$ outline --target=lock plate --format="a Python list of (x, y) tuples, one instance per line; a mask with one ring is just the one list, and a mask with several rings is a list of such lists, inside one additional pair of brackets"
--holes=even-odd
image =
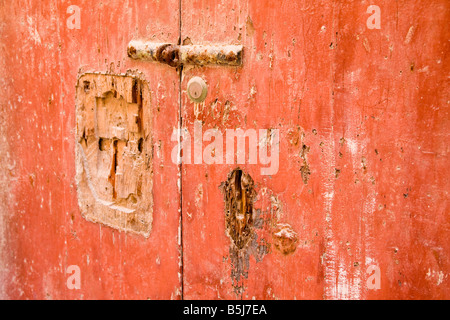
[(202, 78), (198, 77), (194, 77), (188, 82), (187, 87), (187, 92), (189, 97), (193, 102), (200, 103), (204, 101), (207, 95), (207, 85), (205, 81)]

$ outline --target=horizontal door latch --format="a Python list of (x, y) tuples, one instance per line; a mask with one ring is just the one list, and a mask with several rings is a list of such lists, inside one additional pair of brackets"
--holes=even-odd
[(127, 52), (129, 57), (136, 60), (151, 61), (163, 63), (176, 68), (182, 65), (210, 65), (239, 66), (242, 64), (242, 57), (243, 45), (178, 45), (163, 43), (144, 42), (137, 40), (132, 40), (128, 45)]

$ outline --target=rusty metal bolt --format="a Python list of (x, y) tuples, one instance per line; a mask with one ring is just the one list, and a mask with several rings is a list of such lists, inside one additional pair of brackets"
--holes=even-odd
[(206, 99), (207, 93), (207, 85), (205, 81), (201, 78), (196, 76), (191, 79), (190, 80), (187, 85), (187, 92), (189, 97), (193, 102), (198, 103), (202, 102)]

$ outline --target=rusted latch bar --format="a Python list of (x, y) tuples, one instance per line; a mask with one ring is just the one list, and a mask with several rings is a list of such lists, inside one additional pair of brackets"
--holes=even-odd
[(243, 45), (177, 45), (165, 43), (159, 43), (145, 42), (137, 40), (133, 40), (128, 45), (127, 52), (129, 57), (136, 60), (154, 61), (167, 64), (173, 67), (187, 64), (192, 65), (210, 65), (239, 66), (242, 64), (242, 55)]

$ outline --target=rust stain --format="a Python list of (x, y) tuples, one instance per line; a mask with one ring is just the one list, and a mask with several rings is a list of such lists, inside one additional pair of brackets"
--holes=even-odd
[[(296, 151), (302, 162), (302, 165), (300, 166), (301, 178), (305, 185), (308, 183), (309, 177), (311, 173), (309, 164), (307, 160), (307, 155), (310, 151), (310, 147), (303, 142), (305, 138), (305, 133), (301, 127), (297, 125), (297, 127), (289, 129), (287, 136), (290, 144)], [(313, 134), (317, 135), (317, 130), (313, 129)]]
[(263, 238), (259, 239), (257, 231), (263, 229), (265, 224), (264, 220), (261, 216), (261, 211), (254, 208), (254, 202), (256, 195), (254, 188), (254, 182), (250, 175), (244, 172), (239, 167), (229, 173), (227, 180), (219, 186), (224, 195), (225, 207), (225, 220), (226, 234), (230, 237), (231, 243), (229, 249), (229, 254), (228, 259), (230, 260), (232, 285), (237, 295), (242, 295), (245, 287), (244, 281), (248, 278), (248, 273), (250, 266), (250, 256), (253, 256), (257, 262), (261, 261), (270, 249), (270, 244)]
[(175, 45), (167, 44), (165, 44), (161, 46), (156, 50), (156, 61), (167, 64), (170, 66), (174, 67), (178, 67), (180, 65), (179, 54), (179, 46)]
[(129, 46), (127, 50), (127, 54), (129, 58), (130, 57), (136, 54), (136, 48), (133, 46)]
[(341, 172), (341, 170), (337, 168), (335, 168), (335, 177), (337, 180)]
[(250, 175), (244, 173), (241, 169), (238, 168), (232, 171), (224, 185), (225, 197), (226, 219), (226, 230), (233, 243), (239, 250), (245, 247), (251, 237), (253, 232), (252, 228), (253, 220), (253, 199), (255, 194), (254, 189), (254, 183)]
[(269, 189), (265, 188), (257, 192), (254, 188), (255, 184), (251, 176), (237, 167), (229, 173), (226, 181), (222, 182), (220, 188), (224, 195), (225, 209), (225, 232), (231, 241), (228, 258), (231, 265), (231, 273), (232, 285), (236, 294), (242, 296), (245, 289), (245, 282), (248, 277), (251, 255), (258, 262), (262, 261), (265, 255), (270, 254), (272, 246), (286, 257), (296, 251), (298, 242), (298, 235), (289, 224), (280, 222), (282, 206), (281, 201)]
[(306, 156), (309, 151), (310, 151), (310, 147), (304, 144), (302, 145), (302, 149), (300, 152), (300, 156), (302, 160), (303, 158), (303, 164), (300, 169), (302, 179), (305, 185), (308, 183), (309, 177), (311, 173), (309, 165), (307, 161), (307, 157)]
[(272, 234), (274, 247), (284, 255), (288, 255), (296, 251), (298, 241), (298, 237), (296, 233), (291, 226), (285, 223), (281, 223), (276, 225), (274, 229)]

